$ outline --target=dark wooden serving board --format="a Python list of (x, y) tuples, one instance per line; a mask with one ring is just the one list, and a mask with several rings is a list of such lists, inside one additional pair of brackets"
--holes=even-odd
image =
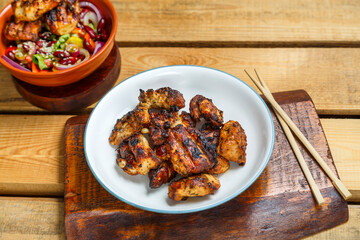
[[(331, 228), (348, 220), (348, 208), (347, 204), (336, 191), (327, 177), (315, 162), (301, 146), (302, 152), (311, 172), (325, 199), (325, 205), (317, 207), (306, 180), (277, 119), (272, 112), (275, 126), (275, 143), (272, 155), (267, 166), (256, 182), (240, 195), (232, 200), (217, 207), (199, 212), (179, 215), (153, 213), (133, 207), (117, 199), (103, 189), (93, 176), (87, 165), (83, 150), (83, 138), (85, 126), (88, 116), (82, 116), (74, 117), (68, 120), (65, 127), (65, 225), (67, 239), (220, 239), (297, 239)], [(334, 172), (336, 170), (329, 147), (315, 108), (309, 96), (305, 91), (284, 92), (275, 94), (275, 98), (317, 150)]]

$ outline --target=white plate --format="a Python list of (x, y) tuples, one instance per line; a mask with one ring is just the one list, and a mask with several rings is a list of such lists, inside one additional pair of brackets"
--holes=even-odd
[[(257, 93), (245, 83), (233, 76), (221, 71), (205, 67), (187, 66), (172, 66), (156, 68), (133, 76), (116, 86), (105, 95), (93, 110), (86, 127), (84, 145), (86, 158), (91, 171), (99, 182), (106, 190), (119, 199), (133, 206), (150, 211), (164, 213), (186, 213), (200, 211), (217, 206), (237, 196), (249, 187), (259, 176), (267, 164), (271, 154), (274, 142), (274, 130), (273, 121), (267, 106)], [(109, 144), (108, 139), (117, 119), (121, 117), (136, 106), (138, 102), (139, 89), (156, 89), (167, 86), (177, 90), (182, 93), (186, 101), (186, 106), (183, 110), (189, 111), (188, 106), (190, 99), (197, 94), (210, 98), (216, 106), (224, 112), (224, 121), (235, 120), (241, 124), (247, 136), (248, 145), (246, 150), (247, 158), (245, 166), (240, 166), (231, 162), (231, 168), (225, 173), (218, 176), (222, 187), (213, 195), (189, 199), (185, 201), (175, 202), (167, 197), (168, 185), (162, 187), (158, 189), (150, 189), (148, 176), (132, 176), (128, 175), (116, 165), (116, 149)]]

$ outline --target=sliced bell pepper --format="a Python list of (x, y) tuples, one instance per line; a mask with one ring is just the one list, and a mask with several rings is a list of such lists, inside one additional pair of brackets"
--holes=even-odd
[(83, 48), (83, 39), (79, 37), (73, 36), (69, 38), (66, 42), (66, 44), (74, 44), (78, 46), (79, 48)]
[(77, 34), (80, 38), (84, 38), (84, 37), (86, 33), (83, 29), (77, 28), (76, 28), (70, 33), (75, 34)]
[(87, 49), (91, 54), (94, 51), (95, 47), (95, 43), (88, 33), (86, 33), (84, 39), (84, 48)]
[(40, 72), (40, 70), (37, 65), (33, 62), (32, 63), (31, 67), (32, 71), (33, 72), (37, 72), (35, 73)]

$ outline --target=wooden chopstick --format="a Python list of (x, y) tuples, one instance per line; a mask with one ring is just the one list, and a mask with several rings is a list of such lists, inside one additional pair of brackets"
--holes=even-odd
[[(277, 113), (281, 116), (288, 126), (308, 150), (321, 167), (331, 180), (335, 187), (345, 200), (349, 199), (352, 195), (341, 181), (337, 177), (332, 171), (326, 163), (317, 152), (306, 138), (297, 127), (283, 110), (277, 103), (273, 97), (270, 91), (265, 88), (254, 78), (245, 70), (245, 71), (250, 78), (258, 88), (268, 100)], [(265, 81), (260, 80), (263, 82)]]
[[(317, 203), (321, 206), (324, 202), (324, 199), (318, 187), (315, 182), (307, 165), (300, 151), (298, 144), (297, 144), (293, 135), (286, 123), (275, 109), (273, 108), (276, 115), (279, 120), (280, 124), (282, 127), (296, 156), (300, 166), (303, 172)], [(270, 91), (268, 87), (256, 70), (254, 69), (257, 76), (261, 84), (266, 90)]]

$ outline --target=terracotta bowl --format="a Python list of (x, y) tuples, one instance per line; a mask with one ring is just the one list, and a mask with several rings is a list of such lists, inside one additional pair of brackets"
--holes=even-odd
[[(100, 51), (86, 61), (69, 69), (56, 72), (48, 72), (37, 73), (22, 71), (12, 66), (1, 58), (0, 59), (0, 63), (15, 77), (30, 84), (41, 86), (46, 86), (50, 87), (61, 86), (73, 83), (84, 78), (96, 70), (108, 56), (112, 49), (113, 45), (115, 42), (115, 36), (117, 28), (117, 18), (115, 10), (113, 6), (109, 0), (85, 0), (96, 5), (106, 21), (106, 29), (109, 34), (109, 37), (107, 41)], [(10, 3), (0, 12), (0, 30), (4, 29), (5, 22), (14, 14)], [(4, 55), (9, 43), (1, 32), (0, 51), (0, 56)]]

